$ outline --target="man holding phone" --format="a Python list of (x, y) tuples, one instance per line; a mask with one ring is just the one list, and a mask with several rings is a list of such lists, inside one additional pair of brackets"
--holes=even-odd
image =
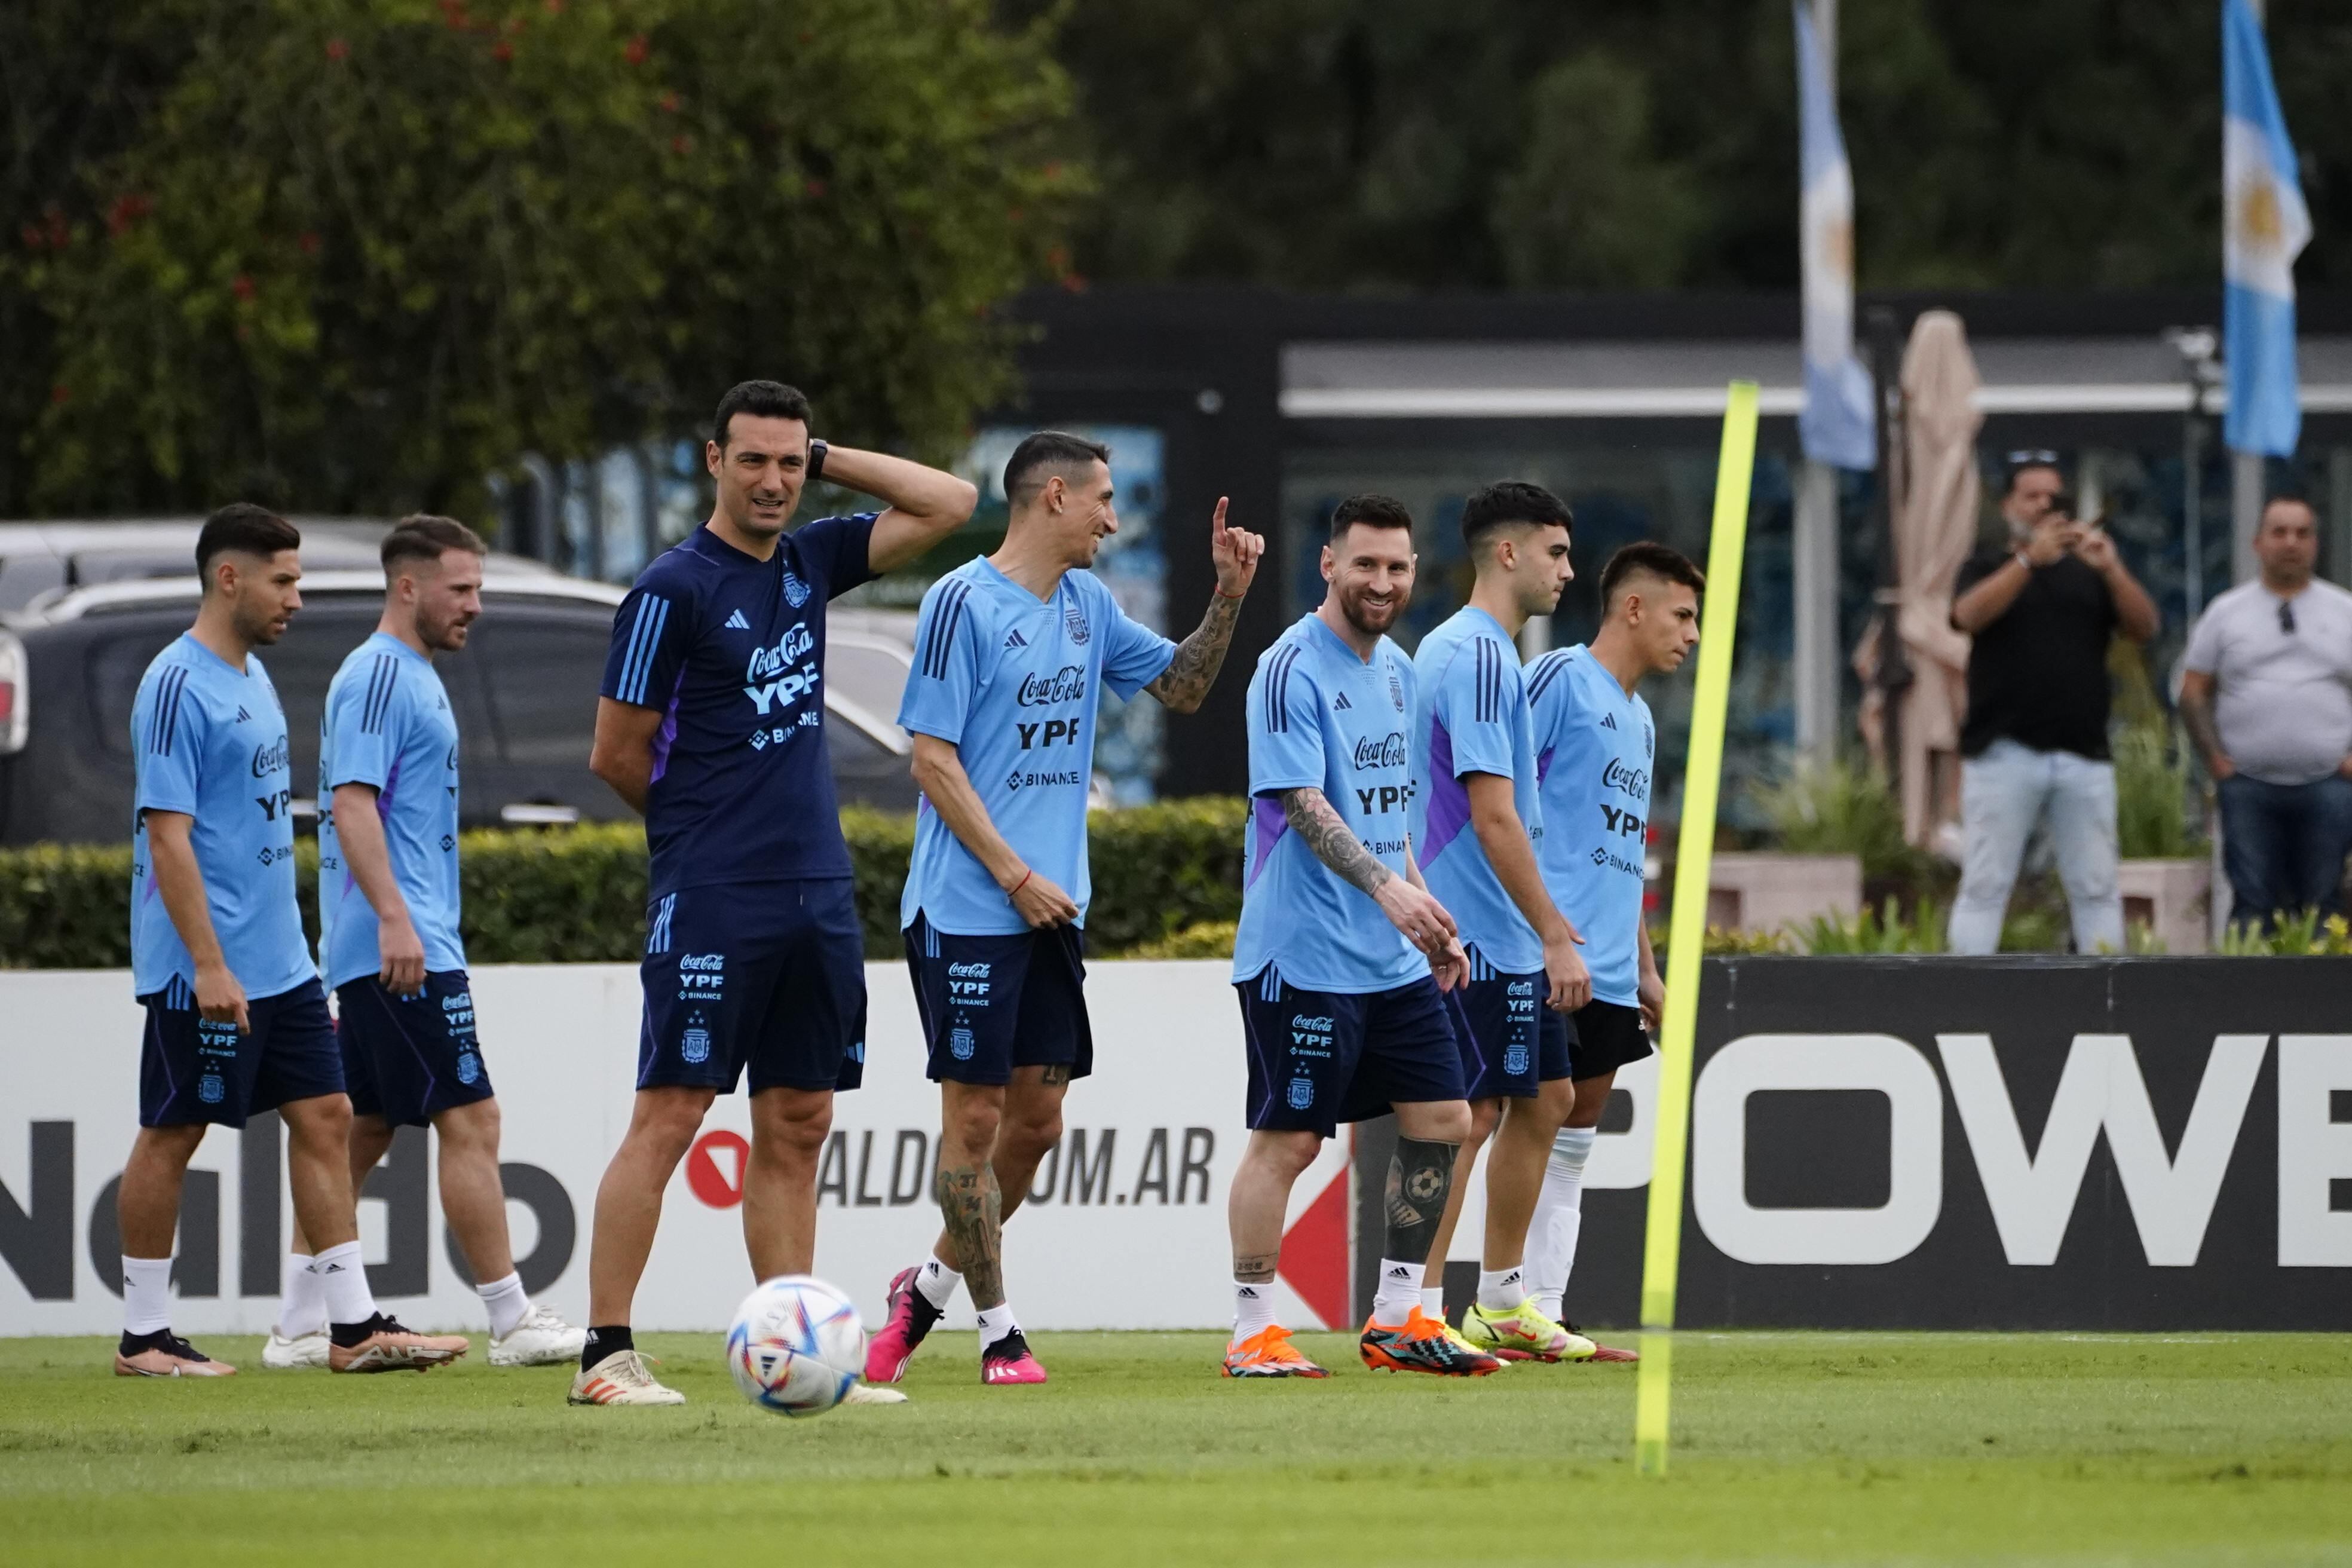
[(2126, 940), (2116, 875), (2116, 789), (2107, 738), (2110, 699), (2106, 653), (2114, 634), (2144, 645), (2159, 628), (2157, 606), (2125, 567), (2104, 528), (2078, 521), (2053, 452), (2012, 453), (2001, 510), (2007, 531), (2006, 548), (1979, 553), (1960, 572), (1949, 619), (1974, 639), (1968, 669), (1969, 713), (1962, 730), (1964, 871), (1948, 930), (1950, 952), (1979, 955), (1997, 951), (2007, 903), (2034, 827), (2047, 822), (2079, 952), (2122, 951)]

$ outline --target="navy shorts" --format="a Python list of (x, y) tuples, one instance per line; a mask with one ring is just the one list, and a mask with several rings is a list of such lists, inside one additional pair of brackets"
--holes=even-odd
[(147, 1016), (142, 1053), (140, 1124), (147, 1126), (213, 1123), (240, 1129), (251, 1114), (300, 1100), (345, 1092), (342, 1066), (322, 984), (315, 978), (276, 996), (247, 999), (248, 1031), (205, 1020), (197, 1011), (192, 984), (176, 977), (166, 989), (140, 998)]
[(1595, 1000), (1574, 1014), (1574, 1037), (1570, 1045), (1571, 1078), (1580, 1081), (1601, 1077), (1653, 1054), (1654, 1047), (1637, 1007)]
[(1570, 1078), (1572, 1063), (1568, 1016), (1545, 1005), (1550, 985), (1544, 971), (1517, 974), (1495, 969), (1474, 952), (1471, 955), (1471, 978), (1462, 992), (1463, 1007), (1479, 1056), (1479, 1070), (1470, 1078), (1469, 1100), (1536, 1097), (1542, 1082)]
[(908, 967), (929, 1050), (928, 1077), (988, 1086), (1007, 1084), (1015, 1067), (1067, 1066), (1072, 1079), (1091, 1074), (1092, 1030), (1084, 994), (1084, 934), (1078, 926), (1043, 928), (1010, 934), (963, 935), (940, 931), (919, 912), (904, 932)]
[(492, 1097), (493, 1091), (478, 1042), (469, 980), (465, 971), (427, 973), (422, 993), (408, 998), (394, 996), (374, 974), (348, 982), (337, 988), (339, 1037), (344, 1078), (355, 1114), (380, 1117), (393, 1126), (426, 1126), (438, 1112)]
[(652, 900), (641, 975), (645, 999), (636, 1087), (703, 1087), (731, 1094), (747, 1070), (751, 1093), (777, 1086), (804, 1090), (855, 1089), (862, 1081), (866, 1017), (863, 938), (849, 878), (693, 887)]
[(1364, 994), (1305, 991), (1291, 987), (1271, 963), (1255, 978), (1236, 984), (1248, 1047), (1247, 1124), (1252, 1130), (1312, 1131), (1328, 1139), (1339, 1124), (1385, 1114), (1397, 1103), (1465, 1100), (1465, 1024), (1455, 997), (1426, 977), (1391, 990)]

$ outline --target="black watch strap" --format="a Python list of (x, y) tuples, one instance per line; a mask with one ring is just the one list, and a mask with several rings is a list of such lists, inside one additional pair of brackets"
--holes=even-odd
[(812, 484), (821, 479), (828, 449), (828, 444), (821, 438), (812, 438), (809, 444), (808, 456), (803, 484)]

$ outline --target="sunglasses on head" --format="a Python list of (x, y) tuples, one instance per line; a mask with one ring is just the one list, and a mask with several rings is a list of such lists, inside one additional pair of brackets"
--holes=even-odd
[(2047, 449), (2020, 449), (2008, 452), (2004, 458), (2005, 465), (2011, 469), (2038, 466), (2056, 467), (2060, 461), (2058, 452)]

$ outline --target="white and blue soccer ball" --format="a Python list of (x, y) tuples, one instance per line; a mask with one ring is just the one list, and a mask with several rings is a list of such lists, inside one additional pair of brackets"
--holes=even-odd
[(740, 1304), (733, 1319), (726, 1344), (728, 1364), (738, 1385), (748, 1399), (763, 1408), (794, 1417), (820, 1415), (840, 1404), (863, 1373), (868, 1338), (854, 1303), (839, 1289), (811, 1276), (783, 1276), (762, 1282)]

